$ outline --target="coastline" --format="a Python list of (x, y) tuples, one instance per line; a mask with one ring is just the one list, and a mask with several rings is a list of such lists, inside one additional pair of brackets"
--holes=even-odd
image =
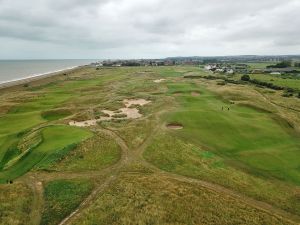
[(0, 82), (0, 89), (2, 89), (19, 85), (26, 84), (26, 83), (42, 79), (57, 75), (63, 72), (71, 71), (78, 68), (82, 67), (82, 65), (78, 65), (80, 66), (75, 66), (62, 69), (48, 72), (37, 74), (29, 75), (28, 77), (6, 81)]

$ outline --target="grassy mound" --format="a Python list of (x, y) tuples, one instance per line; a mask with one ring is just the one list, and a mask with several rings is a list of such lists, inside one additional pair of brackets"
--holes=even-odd
[(71, 115), (71, 112), (69, 110), (65, 109), (56, 109), (58, 110), (43, 111), (41, 115), (43, 119), (50, 121), (61, 119), (70, 115)]
[(95, 170), (99, 170), (107, 167), (114, 164), (120, 159), (121, 155), (121, 150), (118, 144), (109, 136), (102, 133), (97, 133), (91, 138), (81, 143), (69, 154), (60, 162), (55, 166), (54, 165), (55, 170), (70, 171)]
[(41, 131), (42, 137), (43, 142), (29, 152), (16, 163), (12, 166), (7, 169), (0, 172), (0, 182), (5, 182), (6, 179), (14, 179), (32, 169), (33, 167), (45, 169), (53, 163), (59, 160), (70, 150), (75, 147), (75, 145), (83, 140), (88, 138), (92, 136), (92, 134), (85, 130), (73, 127), (65, 126), (50, 126), (45, 128)]

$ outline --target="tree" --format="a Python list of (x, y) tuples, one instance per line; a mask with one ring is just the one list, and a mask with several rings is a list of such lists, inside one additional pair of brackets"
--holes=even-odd
[(284, 68), (291, 67), (292, 63), (291, 61), (283, 61), (279, 63), (277, 63), (276, 65), (272, 65), (266, 67), (268, 68)]
[(247, 74), (243, 75), (241, 77), (242, 82), (243, 81), (250, 81), (250, 76)]

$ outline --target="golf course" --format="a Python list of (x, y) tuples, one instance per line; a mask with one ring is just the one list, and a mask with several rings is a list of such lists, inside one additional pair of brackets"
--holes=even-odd
[[(192, 224), (267, 224), (300, 224), (300, 98), (296, 96), (284, 97), (285, 90), (276, 90), (246, 81), (241, 81), (241, 74), (234, 74), (229, 78), (211, 73), (198, 66), (180, 66), (101, 67), (85, 66), (21, 84), (0, 89), (0, 224), (40, 224), (44, 225), (83, 224), (87, 225), (102, 224)], [(277, 75), (251, 74), (250, 79), (300, 90), (299, 77), (283, 78)]]

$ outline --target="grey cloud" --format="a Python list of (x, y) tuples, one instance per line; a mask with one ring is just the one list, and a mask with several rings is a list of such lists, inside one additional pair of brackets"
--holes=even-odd
[[(41, 57), (53, 57), (53, 45), (57, 51), (57, 57), (84, 58), (158, 57), (172, 55), (203, 55), (254, 54), (258, 53), (271, 54), (281, 52), (282, 54), (299, 53), (300, 47), (300, 30), (296, 28), (300, 23), (300, 4), (298, 0), (209, 0), (172, 0), (168, 1), (158, 0), (141, 1), (137, 0), (62, 0), (58, 1), (48, 0), (0, 0), (0, 47), (5, 46), (0, 53), (0, 58), (5, 58), (13, 54), (16, 58), (25, 56), (20, 56), (20, 52), (26, 52), (28, 58), (35, 56), (40, 52)], [(12, 51), (8, 51), (11, 44)]]

